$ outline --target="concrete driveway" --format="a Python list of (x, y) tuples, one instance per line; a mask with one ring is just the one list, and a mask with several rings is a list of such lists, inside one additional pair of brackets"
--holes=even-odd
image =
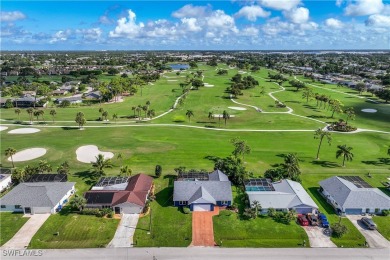
[(48, 218), (51, 214), (47, 213), (49, 214), (43, 214), (25, 215), (30, 218), (21, 228), (7, 243), (3, 245), (2, 249), (23, 249), (27, 248), (32, 238), (35, 234)]
[(139, 214), (122, 214), (122, 217), (120, 222), (113, 239), (112, 240), (108, 245), (107, 247), (133, 247), (133, 238), (139, 218)]
[[(370, 230), (359, 220), (363, 217), (359, 215), (347, 215), (347, 217), (353, 224), (361, 233), (365, 238), (368, 244), (371, 248), (390, 248), (390, 242), (386, 239), (376, 230)], [(366, 216), (367, 218), (371, 218), (370, 216)]]
[(328, 230), (321, 227), (315, 226), (303, 226), (303, 227), (307, 234), (309, 239), (310, 245), (313, 248), (325, 248), (338, 247), (330, 240), (330, 236), (326, 232), (326, 230)]

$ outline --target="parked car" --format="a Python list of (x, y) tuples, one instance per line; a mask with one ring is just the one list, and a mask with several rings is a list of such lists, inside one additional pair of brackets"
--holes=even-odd
[(366, 217), (362, 217), (364, 218), (361, 218), (361, 222), (366, 225), (369, 229), (374, 230), (376, 229), (376, 225), (372, 219)]
[(309, 225), (309, 221), (307, 219), (305, 215), (298, 215), (298, 222), (301, 223), (299, 224), (303, 226), (307, 226)]
[(307, 218), (310, 224), (310, 225), (315, 226), (319, 225), (318, 224), (318, 219), (316, 215), (312, 214), (307, 214)]
[(319, 216), (318, 216), (321, 223), (322, 227), (327, 228), (329, 228), (329, 223), (325, 214), (321, 213), (320, 212)]

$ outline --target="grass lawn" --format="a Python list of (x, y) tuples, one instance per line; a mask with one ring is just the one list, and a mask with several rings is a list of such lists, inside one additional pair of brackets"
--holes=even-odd
[(228, 211), (221, 211), (219, 215), (213, 217), (215, 242), (224, 247), (278, 247), (282, 248), (291, 247), (302, 247), (303, 240), (306, 240), (306, 246), (309, 247), (308, 237), (303, 229), (299, 225), (294, 222), (292, 222), (288, 225), (275, 222), (272, 218), (264, 216), (249, 220), (240, 220), (238, 214)]
[[(171, 181), (168, 175), (162, 182), (156, 182), (156, 201), (152, 202), (151, 205), (152, 213), (142, 218), (140, 218), (138, 223), (134, 238), (134, 242), (137, 247), (186, 247), (191, 243), (192, 237), (192, 221), (191, 214), (184, 214), (176, 207), (172, 207), (173, 186), (167, 183)], [(149, 235), (149, 225), (151, 216), (152, 218), (152, 230)]]
[(0, 234), (1, 232), (0, 241), (0, 247), (13, 237), (22, 226), (27, 222), (29, 218), (23, 218), (23, 214), (18, 213), (4, 212), (0, 214)]
[[(119, 222), (117, 219), (97, 218), (96, 216), (92, 216), (73, 214), (56, 214), (49, 217), (49, 218), (33, 237), (30, 244), (30, 248), (42, 249), (65, 248), (88, 248), (105, 247), (110, 242), (114, 235)], [(59, 231), (59, 236), (54, 234)]]
[(390, 240), (390, 216), (374, 216), (373, 219), (374, 221), (377, 225), (377, 230), (388, 240)]

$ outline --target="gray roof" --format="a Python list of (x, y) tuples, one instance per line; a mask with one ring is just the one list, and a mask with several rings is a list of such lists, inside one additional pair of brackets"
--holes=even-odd
[(34, 183), (21, 183), (15, 187), (8, 193), (0, 199), (0, 205), (20, 205), (23, 207), (48, 207), (52, 208), (59, 203), (62, 198), (73, 188), (76, 182), (38, 182)]
[(195, 201), (201, 198), (206, 200), (225, 201), (232, 201), (232, 194), (231, 185), (230, 181), (174, 181), (174, 190), (173, 201)]
[(213, 172), (209, 174), (209, 180), (212, 181), (229, 181), (228, 177), (221, 171), (217, 169)]
[(319, 183), (322, 188), (328, 192), (337, 203), (339, 205), (344, 209), (351, 208), (390, 208), (390, 198), (384, 193), (377, 188), (359, 188), (352, 183), (344, 179), (337, 176), (335, 176), (324, 180)]
[(275, 191), (247, 191), (251, 205), (255, 200), (258, 201), (263, 208), (287, 208), (302, 207), (306, 207), (319, 208), (316, 204), (305, 190), (300, 183), (294, 181), (288, 180), (281, 180), (283, 181), (272, 183)]
[(189, 204), (194, 203), (209, 203), (216, 204), (216, 201), (206, 189), (202, 186), (198, 188), (198, 189), (193, 195), (188, 202)]

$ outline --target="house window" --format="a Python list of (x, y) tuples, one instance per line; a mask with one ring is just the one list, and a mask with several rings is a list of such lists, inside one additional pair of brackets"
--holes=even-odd
[(21, 209), (21, 205), (15, 205), (15, 209)]
[(188, 203), (185, 201), (179, 201), (179, 205), (186, 205)]
[(6, 205), (1, 205), (1, 208), (6, 208)]
[(380, 211), (380, 209), (379, 208), (375, 208), (375, 213), (379, 213)]
[(221, 201), (221, 205), (228, 205), (228, 201)]

